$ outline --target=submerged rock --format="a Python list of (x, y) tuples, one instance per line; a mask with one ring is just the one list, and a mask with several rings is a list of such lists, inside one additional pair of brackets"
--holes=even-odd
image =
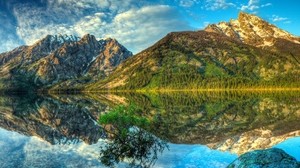
[(277, 148), (273, 148), (269, 149), (263, 150), (258, 150), (246, 153), (242, 155), (232, 163), (227, 167), (229, 168), (300, 168), (300, 162), (299, 162), (294, 158), (282, 150)]

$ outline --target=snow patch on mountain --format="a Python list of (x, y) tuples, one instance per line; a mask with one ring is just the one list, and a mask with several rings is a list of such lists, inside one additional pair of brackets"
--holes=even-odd
[(227, 36), (232, 37), (252, 46), (260, 47), (273, 46), (275, 40), (279, 38), (295, 43), (300, 44), (300, 38), (290, 34), (287, 32), (273, 25), (254, 15), (241, 12), (236, 20), (232, 19), (228, 22), (221, 22), (217, 24), (212, 24), (207, 26), (204, 30), (211, 32), (222, 33)]
[(51, 34), (50, 38), (50, 42), (51, 44), (53, 43), (57, 43), (61, 44), (69, 42), (75, 42), (79, 41), (80, 38), (76, 36), (70, 35), (54, 35), (52, 36)]

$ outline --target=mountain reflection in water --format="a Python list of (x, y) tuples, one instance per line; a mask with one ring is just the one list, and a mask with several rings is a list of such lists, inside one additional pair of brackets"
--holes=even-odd
[[(104, 165), (111, 166), (119, 162), (125, 162), (132, 166), (152, 167), (158, 158), (157, 166), (162, 164), (161, 158), (169, 152), (176, 151), (173, 145), (167, 143), (180, 144), (198, 144), (205, 145), (212, 149), (240, 154), (257, 149), (269, 148), (289, 138), (299, 136), (300, 131), (300, 100), (299, 93), (282, 92), (270, 93), (230, 93), (226, 92), (192, 93), (182, 93), (162, 94), (153, 93), (141, 94), (126, 93), (108, 94), (68, 95), (46, 95), (0, 96), (0, 127), (6, 130), (20, 133), (29, 137), (34, 136), (50, 143), (50, 145), (67, 146), (71, 148), (84, 142), (87, 149), (97, 144), (98, 156)], [(120, 124), (119, 128), (125, 128), (130, 131), (125, 134), (117, 134), (111, 137), (104, 124), (99, 125), (98, 121), (101, 116), (107, 115), (110, 110), (122, 105), (127, 106), (134, 103), (140, 110), (134, 117), (147, 119), (147, 125), (141, 126), (132, 123), (125, 126)], [(221, 159), (220, 164), (230, 163), (237, 156), (220, 152), (219, 155), (223, 156), (227, 161)], [(17, 154), (7, 150), (8, 153)], [(217, 158), (210, 156), (212, 160)], [(183, 163), (178, 163), (177, 166)]]

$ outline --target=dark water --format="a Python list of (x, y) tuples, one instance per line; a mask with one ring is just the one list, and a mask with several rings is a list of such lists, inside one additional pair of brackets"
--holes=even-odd
[[(34, 95), (0, 96), (0, 167), (104, 167), (108, 166), (123, 167), (225, 167), (241, 154), (257, 149), (271, 148), (275, 146), (283, 149), (291, 155), (300, 160), (300, 121), (300, 97), (298, 92), (265, 92), (261, 93), (217, 92), (196, 93), (192, 92), (178, 92), (166, 94), (151, 93), (141, 94), (126, 93), (110, 94), (69, 95)], [(108, 114), (109, 111), (121, 105), (128, 105), (132, 104), (140, 110), (132, 114), (128, 115), (109, 124), (98, 124), (98, 119)], [(146, 119), (146, 124), (132, 121), (138, 121)]]

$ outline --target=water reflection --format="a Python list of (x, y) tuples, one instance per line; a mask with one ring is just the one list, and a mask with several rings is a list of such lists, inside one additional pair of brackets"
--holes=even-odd
[[(103, 168), (107, 167), (99, 162), (99, 149), (106, 141), (101, 140), (96, 144), (88, 145), (83, 142), (80, 142), (76, 144), (72, 144), (64, 145), (60, 144), (52, 145), (35, 137), (29, 137), (16, 133), (4, 130), (0, 128), (0, 162), (1, 168), (15, 168), (22, 167), (26, 168), (31, 167), (49, 167), (54, 168), (58, 167), (77, 168)], [(221, 152), (216, 150), (212, 150), (205, 146), (201, 145), (188, 145), (168, 144), (170, 150), (166, 150), (160, 155), (158, 155), (158, 159), (153, 167), (158, 168), (174, 168), (190, 167), (192, 166), (197, 167), (216, 168), (214, 167), (223, 168), (238, 157), (228, 152)], [(125, 162), (121, 162), (114, 167), (118, 168), (131, 167), (127, 162), (130, 160), (125, 160)]]
[(300, 100), (299, 93), (246, 93), (221, 93), (191, 94), (192, 93), (169, 94), (152, 94), (144, 95), (130, 94), (124, 95), (130, 102), (134, 102), (143, 109), (143, 116), (149, 119), (152, 130), (151, 132), (157, 136), (166, 139), (170, 142), (184, 144), (204, 144), (209, 146), (214, 149), (227, 150), (240, 154), (256, 149), (268, 148), (290, 137), (298, 136), (300, 128), (299, 122), (300, 120)]
[(30, 137), (26, 136), (0, 128), (0, 167), (3, 168), (45, 168), (56, 168), (60, 167), (65, 168), (65, 167), (72, 168), (96, 168), (105, 167), (98, 161), (99, 153), (99, 144), (88, 145), (85, 143), (81, 142), (74, 144), (60, 144), (52, 145), (47, 142), (40, 139), (36, 137)]
[[(119, 162), (126, 162), (132, 166), (152, 167), (157, 159), (156, 165), (164, 162), (159, 158), (168, 159), (159, 153), (166, 154), (168, 147), (167, 142), (175, 144), (201, 144), (217, 150), (228, 151), (238, 154), (242, 154), (251, 150), (271, 147), (289, 138), (300, 135), (300, 100), (299, 93), (280, 92), (276, 93), (230, 93), (222, 92), (210, 93), (183, 93), (161, 94), (153, 93), (139, 94), (127, 93), (105, 94), (75, 95), (44, 95), (4, 96), (0, 97), (0, 127), (12, 131), (28, 136), (35, 136), (54, 145), (63, 144), (72, 146), (79, 142), (83, 142), (87, 144), (98, 144), (100, 139), (107, 139), (97, 149), (97, 154), (104, 165), (112, 166)], [(108, 112), (117, 107), (129, 107), (133, 102), (138, 109), (134, 114)], [(105, 116), (111, 116), (110, 120), (99, 123)], [(170, 152), (175, 151), (178, 145), (171, 145)], [(223, 153), (219, 156), (225, 157)], [(112, 115), (117, 113), (121, 115)], [(228, 159), (223, 165), (229, 161)]]
[(73, 101), (70, 103), (60, 101), (47, 97), (43, 97), (35, 95), (21, 95), (23, 96), (3, 97), (1, 98), (0, 107), (0, 126), (5, 129), (17, 132), (26, 135), (39, 137), (52, 144), (58, 144), (75, 143), (81, 140), (89, 144), (96, 143), (98, 139), (104, 136), (104, 133), (101, 128), (96, 122), (98, 113), (92, 113), (86, 108), (85, 104), (92, 103), (84, 100), (78, 101)]

